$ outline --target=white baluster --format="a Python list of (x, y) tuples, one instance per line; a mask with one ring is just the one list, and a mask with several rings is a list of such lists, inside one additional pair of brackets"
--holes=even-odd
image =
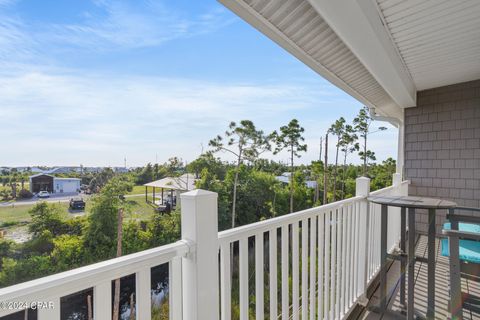
[(292, 310), (292, 320), (299, 320), (299, 229), (298, 222), (292, 223)]
[(256, 320), (264, 320), (264, 236), (263, 231), (255, 236), (255, 279), (256, 287), (255, 291), (256, 303)]
[(277, 319), (278, 315), (278, 295), (277, 272), (277, 228), (269, 231), (269, 281), (270, 303), (270, 319)]
[(239, 291), (240, 299), (240, 320), (249, 320), (249, 302), (248, 269), (248, 238), (244, 238), (239, 241), (239, 268), (240, 270), (239, 275), (240, 287)]
[(281, 231), (281, 262), (282, 276), (281, 274), (282, 282), (281, 286), (282, 288), (282, 320), (288, 320), (289, 318), (289, 258), (289, 248), (288, 225), (282, 226)]
[(226, 243), (221, 246), (220, 264), (221, 278), (221, 320), (231, 320), (231, 267), (230, 262), (231, 252), (229, 243)]

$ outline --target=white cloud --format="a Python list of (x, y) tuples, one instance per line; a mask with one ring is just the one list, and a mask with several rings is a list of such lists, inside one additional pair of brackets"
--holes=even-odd
[[(288, 122), (293, 117), (298, 117), (306, 130), (305, 134), (310, 151), (302, 158), (302, 162), (318, 159), (318, 140), (335, 118), (358, 110), (359, 105), (352, 100), (347, 104), (343, 94), (326, 96), (315, 86), (309, 87), (292, 84), (249, 84), (221, 83), (183, 79), (169, 79), (158, 77), (136, 77), (114, 78), (105, 75), (54, 73), (38, 72), (20, 74), (16, 76), (0, 77), (0, 135), (2, 139), (2, 149), (11, 151), (1, 155), (0, 165), (67, 164), (78, 164), (121, 165), (124, 156), (130, 159), (130, 163), (139, 165), (153, 160), (157, 153), (162, 161), (174, 155), (190, 160), (199, 155), (201, 142), (206, 147), (210, 138), (223, 131), (231, 120), (251, 119), (261, 128), (269, 132)], [(385, 136), (395, 134), (386, 132), (380, 137), (372, 137), (371, 145), (381, 160), (392, 150), (392, 146), (384, 144)], [(334, 108), (342, 104), (346, 109)], [(282, 155), (276, 158), (283, 160)]]
[[(296, 116), (305, 127), (309, 152), (300, 161), (309, 161), (318, 158), (318, 139), (336, 118), (357, 112), (360, 104), (331, 87), (323, 87), (319, 82), (307, 83), (297, 79), (287, 83), (256, 83), (214, 82), (186, 79), (139, 76), (121, 77), (78, 70), (66, 70), (48, 60), (50, 56), (40, 57), (42, 46), (50, 49), (55, 44), (69, 44), (85, 50), (109, 50), (113, 47), (130, 49), (161, 45), (167, 41), (206, 34), (232, 22), (222, 9), (214, 9), (193, 17), (169, 10), (156, 1), (147, 2), (147, 7), (129, 6), (122, 2), (97, 0), (96, 4), (104, 13), (85, 13), (83, 23), (43, 26), (36, 30), (14, 15), (5, 14), (0, 9), (0, 135), (2, 139), (2, 151), (0, 155), (0, 165), (34, 165), (38, 164), (57, 165), (121, 165), (126, 155), (131, 165), (140, 165), (154, 160), (157, 153), (162, 161), (174, 155), (190, 160), (199, 155), (201, 142), (205, 148), (210, 138), (223, 131), (231, 120), (251, 119), (267, 132), (277, 128)], [(384, 144), (385, 137), (395, 136), (390, 130), (377, 139), (372, 137), (371, 145), (380, 160), (391, 154), (392, 144)], [(0, 0), (0, 7), (11, 5), (14, 1)]]
[(6, 15), (0, 13), (0, 63), (4, 64), (5, 62), (14, 60), (17, 61), (29, 58), (35, 53), (34, 46), (35, 41), (24, 30), (25, 26), (21, 20), (13, 16)]
[(63, 55), (68, 54), (69, 50), (84, 50), (90, 52), (134, 49), (160, 46), (169, 41), (203, 35), (213, 32), (237, 20), (227, 13), (226, 9), (220, 8), (204, 9), (204, 11), (194, 15), (165, 6), (168, 2), (151, 1), (147, 0), (134, 2), (106, 0), (92, 0), (97, 10), (83, 13), (79, 22), (71, 23), (37, 22), (33, 20), (25, 21), (14, 11), (16, 0), (0, 0), (0, 67), (12, 67), (12, 65), (26, 63), (31, 65), (46, 64), (52, 66), (57, 62), (52, 60), (51, 53), (57, 51)]
[(101, 12), (84, 12), (84, 19), (81, 23), (69, 24), (55, 24), (47, 28), (39, 35), (46, 41), (68, 44), (88, 50), (112, 50), (124, 48), (136, 48), (156, 46), (175, 39), (191, 37), (213, 32), (231, 23), (236, 19), (228, 18), (225, 10), (216, 8), (194, 16), (189, 16), (182, 12), (176, 12), (172, 8), (168, 8), (160, 2), (135, 3), (128, 3), (124, 1), (94, 1)]

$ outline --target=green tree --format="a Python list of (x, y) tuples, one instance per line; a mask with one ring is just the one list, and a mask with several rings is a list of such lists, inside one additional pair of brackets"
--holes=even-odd
[(232, 200), (231, 224), (232, 228), (235, 227), (238, 178), (239, 171), (241, 164), (245, 161), (252, 161), (258, 157), (263, 152), (270, 149), (270, 146), (267, 138), (261, 130), (257, 130), (253, 122), (249, 120), (242, 120), (238, 126), (235, 122), (231, 122), (228, 129), (225, 133), (225, 138), (219, 135), (213, 139), (209, 141), (209, 146), (213, 148), (213, 152), (224, 151), (231, 153), (235, 157), (236, 161)]
[(17, 196), (17, 183), (19, 179), (19, 175), (17, 171), (16, 170), (11, 174), (10, 183), (10, 184), (12, 192), (12, 197), (15, 199)]
[(208, 168), (205, 168), (201, 171), (200, 178), (196, 183), (196, 188), (207, 190), (218, 193), (218, 222), (219, 230), (225, 230), (231, 227), (231, 209), (230, 202), (232, 190), (231, 185), (227, 185), (227, 183), (218, 179), (216, 175), (212, 172), (210, 172)]
[(335, 123), (329, 128), (329, 132), (337, 137), (336, 148), (336, 153), (334, 170), (333, 175), (334, 182), (333, 183), (333, 201), (337, 200), (336, 199), (337, 184), (338, 166), (339, 151), (341, 146), (342, 138), (344, 136), (345, 130), (345, 119), (342, 117), (335, 121)]
[(182, 159), (177, 157), (171, 157), (173, 158), (169, 158), (168, 161), (165, 166), (167, 171), (168, 175), (172, 176), (176, 176), (183, 172), (184, 170), (184, 165)]
[(359, 114), (353, 119), (354, 129), (363, 140), (362, 144), (356, 144), (356, 149), (360, 150), (358, 154), (363, 162), (363, 175), (367, 177), (368, 171), (368, 160), (374, 161), (376, 160), (375, 153), (367, 148), (367, 139), (369, 135), (376, 132), (383, 131), (387, 129), (386, 127), (378, 127), (376, 130), (372, 131), (370, 129), (373, 119), (370, 115), (367, 107), (363, 107), (359, 112)]
[(83, 238), (79, 236), (71, 235), (62, 235), (53, 239), (53, 243), (54, 247), (51, 253), (52, 265), (55, 266), (55, 272), (60, 272), (84, 265), (85, 260), (84, 257), (84, 247)]
[(316, 204), (321, 204), (320, 197), (321, 183), (321, 179), (319, 179), (323, 176), (324, 172), (324, 163), (321, 161), (312, 161), (310, 168), (311, 175), (312, 177), (316, 182), (314, 200), (315, 205)]
[(301, 158), (300, 152), (307, 152), (307, 145), (303, 143), (305, 139), (302, 135), (304, 131), (304, 128), (300, 126), (297, 119), (292, 119), (286, 126), (282, 126), (279, 133), (275, 130), (271, 135), (271, 139), (275, 142), (276, 146), (273, 154), (277, 154), (286, 148), (290, 155), (290, 169), (291, 167), (290, 176), (290, 212), (293, 212), (294, 202), (294, 157)]
[(151, 163), (148, 163), (137, 176), (137, 184), (143, 184), (153, 181), (156, 175), (157, 177), (159, 172), (158, 163), (156, 166), (156, 170), (158, 170), (154, 172), (154, 168)]
[[(140, 235), (140, 240), (147, 240), (147, 237), (149, 237), (150, 247), (155, 247), (171, 243), (180, 240), (181, 214), (180, 210), (176, 209), (167, 215), (156, 214), (148, 225), (147, 233), (142, 233), (137, 229)], [(127, 229), (125, 243), (129, 242), (129, 236), (130, 230)], [(136, 241), (136, 245), (144, 245), (137, 241)], [(134, 252), (134, 247), (130, 252)]]
[(191, 162), (187, 164), (186, 168), (188, 172), (194, 173), (195, 177), (200, 178), (201, 174), (204, 169), (207, 169), (210, 173), (214, 174), (217, 178), (223, 180), (226, 173), (227, 167), (219, 158), (215, 158), (212, 153), (208, 152), (201, 154), (198, 158)]
[(94, 174), (94, 175), (90, 181), (89, 185), (89, 189), (93, 191), (93, 192), (97, 192), (105, 185), (114, 177), (115, 177), (115, 173), (112, 168), (106, 168), (99, 172)]
[(4, 257), (9, 257), (13, 252), (13, 250), (14, 242), (9, 240), (4, 239), (0, 239), (0, 271), (2, 268), (2, 262)]
[(396, 162), (393, 158), (388, 158), (380, 164), (373, 164), (368, 174), (371, 176), (371, 191), (376, 190), (387, 187), (392, 184), (392, 176), (396, 171)]
[(345, 190), (346, 182), (347, 160), (348, 154), (349, 154), (357, 150), (355, 143), (358, 138), (352, 126), (350, 125), (346, 125), (340, 142), (341, 150), (343, 153), (343, 162), (342, 185), (342, 199), (344, 199), (346, 194), (346, 188)]
[(109, 181), (101, 190), (99, 194), (92, 198), (92, 204), (88, 218), (88, 224), (85, 233), (85, 245), (88, 258), (92, 261), (97, 261), (103, 259), (115, 257), (117, 236), (118, 216), (118, 211), (121, 209), (128, 211), (128, 207), (121, 197), (133, 188), (131, 183), (118, 177)]
[(51, 264), (50, 257), (46, 255), (33, 255), (35, 256), (30, 256), (24, 259), (17, 260), (12, 258), (4, 258), (2, 268), (0, 271), (0, 287), (4, 287), (34, 279), (48, 275), (54, 272)]
[(53, 236), (57, 236), (65, 232), (65, 223), (64, 223), (66, 216), (65, 212), (63, 208), (57, 204), (50, 204), (46, 202), (38, 202), (29, 212), (32, 218), (32, 222), (29, 226), (29, 230), (33, 235), (35, 237), (41, 234), (42, 232), (47, 231), (51, 232)]

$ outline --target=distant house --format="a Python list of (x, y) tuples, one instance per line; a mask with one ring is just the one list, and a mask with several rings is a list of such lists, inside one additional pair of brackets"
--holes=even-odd
[[(281, 182), (287, 184), (290, 182), (290, 178), (291, 174), (290, 172), (285, 172), (281, 174), (283, 175), (277, 176), (276, 175), (276, 180)], [(304, 182), (306, 183), (304, 184), (308, 187), (306, 188), (312, 188), (312, 189), (316, 188), (317, 184), (318, 183), (314, 180), (308, 180)]]
[(75, 167), (57, 167), (50, 170), (44, 172), (44, 173), (49, 174), (65, 174), (77, 172)]
[(30, 185), (30, 191), (33, 193), (37, 193), (41, 191), (47, 191), (51, 193), (75, 193), (79, 192), (80, 188), (81, 179), (75, 178), (59, 178), (52, 175), (42, 173), (35, 175), (29, 177)]

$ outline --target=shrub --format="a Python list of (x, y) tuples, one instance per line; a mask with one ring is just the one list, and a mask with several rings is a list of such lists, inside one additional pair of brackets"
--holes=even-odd
[(29, 231), (36, 237), (44, 231), (50, 231), (54, 237), (64, 233), (64, 222), (66, 213), (64, 211), (62, 207), (56, 204), (49, 204), (45, 202), (38, 202), (29, 212), (32, 217), (32, 222), (29, 226)]
[(12, 195), (11, 191), (7, 190), (0, 190), (0, 198), (4, 201), (8, 201), (12, 199)]
[(18, 193), (17, 198), (24, 199), (29, 199), (33, 197), (33, 195), (29, 190), (23, 189)]

